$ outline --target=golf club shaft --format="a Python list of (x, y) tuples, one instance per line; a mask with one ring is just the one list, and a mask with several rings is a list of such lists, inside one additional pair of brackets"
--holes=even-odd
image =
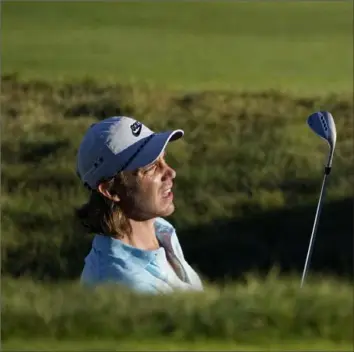
[(322, 207), (324, 195), (325, 191), (326, 181), (328, 174), (329, 173), (325, 172), (323, 180), (319, 199), (318, 203), (314, 222), (311, 236), (309, 245), (306, 259), (301, 282), (301, 287), (302, 287), (305, 280), (312, 253), (314, 241), (315, 240), (318, 223)]

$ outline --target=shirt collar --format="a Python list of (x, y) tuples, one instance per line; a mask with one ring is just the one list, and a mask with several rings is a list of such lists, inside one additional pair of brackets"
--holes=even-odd
[[(119, 258), (127, 262), (133, 261), (145, 267), (152, 261), (153, 261), (158, 254), (163, 249), (152, 250), (150, 251), (137, 248), (124, 243), (120, 240), (109, 236), (101, 235), (97, 234), (94, 238), (93, 242), (93, 246), (96, 250), (103, 251), (113, 257)], [(174, 229), (169, 223), (162, 219), (157, 218), (154, 223), (157, 238), (164, 248), (172, 250), (171, 240)]]

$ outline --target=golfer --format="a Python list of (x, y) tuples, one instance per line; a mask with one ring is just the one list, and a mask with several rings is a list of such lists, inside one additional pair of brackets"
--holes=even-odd
[(88, 232), (94, 234), (92, 247), (85, 259), (81, 280), (84, 284), (95, 285), (115, 282), (138, 292), (155, 293), (167, 293), (179, 290), (191, 290), (202, 291), (203, 287), (200, 278), (185, 259), (174, 227), (163, 218), (172, 214), (175, 209), (173, 201), (173, 185), (176, 173), (165, 161), (165, 149), (168, 143), (183, 137), (184, 131), (178, 130), (155, 133), (141, 123), (130, 117), (120, 116), (108, 118), (92, 125), (86, 133), (79, 147), (77, 158), (77, 173), (82, 182), (90, 191), (89, 201), (76, 211), (77, 216)]

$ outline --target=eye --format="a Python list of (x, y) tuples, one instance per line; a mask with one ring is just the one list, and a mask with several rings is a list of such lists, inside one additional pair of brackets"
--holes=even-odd
[(153, 164), (144, 169), (143, 172), (145, 174), (151, 172), (155, 170), (157, 165), (156, 163)]

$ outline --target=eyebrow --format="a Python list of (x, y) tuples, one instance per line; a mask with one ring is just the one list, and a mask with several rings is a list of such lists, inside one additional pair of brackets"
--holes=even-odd
[(141, 166), (141, 170), (145, 170), (150, 168), (151, 167), (155, 164), (157, 164), (155, 163), (159, 160), (157, 159), (151, 163), (146, 165), (142, 167)]

